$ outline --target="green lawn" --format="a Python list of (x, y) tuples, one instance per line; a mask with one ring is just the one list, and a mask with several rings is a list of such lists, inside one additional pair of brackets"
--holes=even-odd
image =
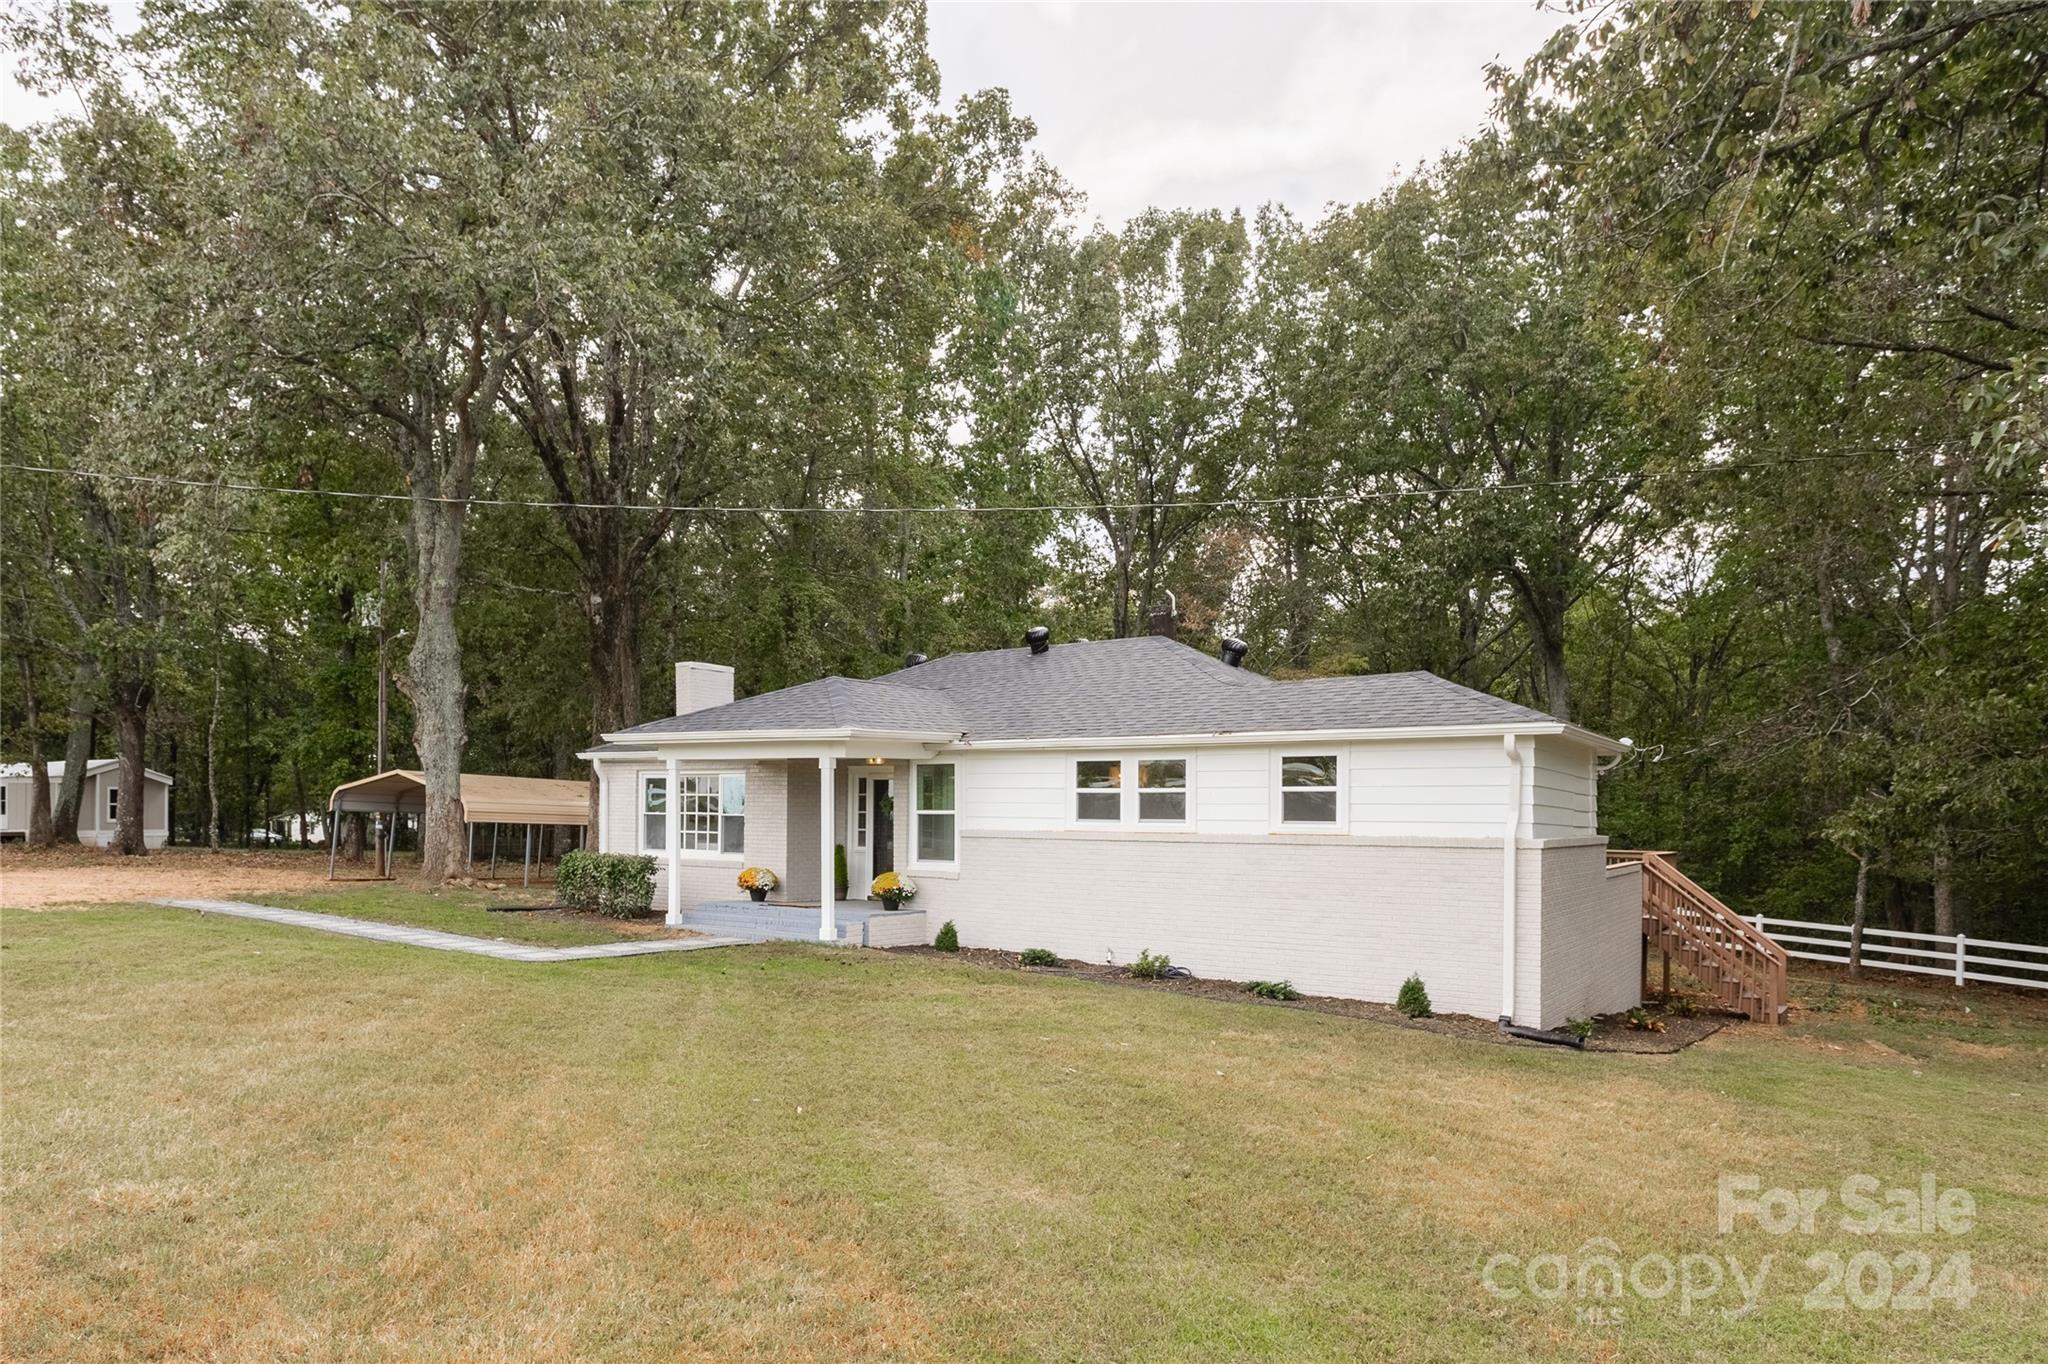
[[(1501, 1047), (1278, 1008), (1215, 1002), (919, 958), (791, 945), (540, 966), (412, 950), (161, 908), (0, 914), (0, 1318), (9, 1359), (433, 1360), (1258, 1359), (2037, 1360), (2048, 1307), (2048, 1010), (1973, 994), (1965, 1015), (1940, 991), (1840, 990), (1830, 1010), (1788, 1031), (1744, 1027), (1674, 1057), (1629, 1057)], [(1623, 1299), (1619, 1325), (1582, 1320), (1575, 1299), (1495, 1298), (1479, 1281), (1490, 1256), (1577, 1255), (1591, 1238), (1608, 1238), (1624, 1264), (1650, 1254), (1775, 1259), (1758, 1310), (1732, 1321), (1733, 1288), (1684, 1312), (1679, 1296)], [(1835, 1186), (1862, 1171), (1899, 1186), (1933, 1175), (1975, 1195), (1976, 1228), (1955, 1238), (1716, 1232), (1717, 1175), (1758, 1174), (1764, 1186)], [(1969, 1251), (1976, 1297), (1968, 1308), (1809, 1310), (1809, 1255)]]
[(293, 892), (266, 892), (249, 898), (258, 903), (545, 946), (582, 946), (617, 941), (629, 935), (623, 928), (586, 915), (571, 921), (530, 913), (490, 912), (488, 905), (555, 903), (554, 887), (516, 888), (485, 892), (452, 887), (428, 892), (392, 885), (363, 888)]

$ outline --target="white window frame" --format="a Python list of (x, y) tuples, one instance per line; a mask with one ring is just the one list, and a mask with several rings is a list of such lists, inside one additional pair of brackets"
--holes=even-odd
[(0, 783), (0, 818), (6, 817), (8, 810), (8, 792), (9, 788), (6, 783)]
[[(1128, 820), (1129, 804), (1125, 797), (1128, 786), (1123, 777), (1131, 771), (1128, 760), (1119, 754), (1079, 753), (1072, 756), (1070, 763), (1071, 776), (1067, 816), (1070, 826), (1082, 829), (1118, 828)], [(1082, 788), (1079, 767), (1085, 763), (1114, 763), (1118, 769), (1118, 784), (1113, 788)], [(1113, 819), (1084, 818), (1079, 811), (1083, 795), (1114, 795), (1117, 801), (1117, 816)]]
[(120, 790), (117, 785), (110, 784), (106, 786), (107, 796), (107, 807), (106, 816), (109, 827), (118, 827), (119, 817), (119, 802)]
[[(908, 857), (906, 861), (910, 869), (957, 870), (960, 864), (961, 841), (963, 833), (961, 807), (963, 803), (962, 765), (956, 761), (932, 761), (910, 763), (910, 820)], [(925, 859), (921, 855), (920, 821), (926, 814), (950, 814), (953, 819), (953, 857), (948, 860)], [(953, 807), (949, 810), (926, 810), (921, 803), (921, 772), (925, 767), (950, 767), (953, 772)]]
[[(1348, 833), (1350, 811), (1349, 807), (1350, 753), (1343, 745), (1322, 746), (1310, 742), (1273, 749), (1269, 765), (1271, 788), (1270, 822), (1275, 832)], [(1284, 758), (1334, 755), (1336, 772), (1335, 799), (1335, 819), (1331, 821), (1289, 821), (1284, 816), (1285, 807), (1284, 796), (1287, 790), (1328, 790), (1332, 788), (1282, 787)]]
[[(1076, 830), (1116, 830), (1123, 833), (1185, 831), (1196, 826), (1196, 784), (1197, 764), (1192, 754), (1176, 751), (1076, 751), (1068, 754), (1069, 787), (1067, 797), (1066, 826)], [(1183, 762), (1186, 774), (1183, 817), (1175, 820), (1142, 819), (1142, 764), (1159, 762)], [(1080, 814), (1080, 797), (1085, 793), (1080, 784), (1079, 765), (1088, 762), (1113, 762), (1120, 765), (1120, 781), (1114, 792), (1120, 801), (1117, 819), (1083, 819)], [(1098, 788), (1085, 792), (1098, 795), (1110, 793)]]
[[(1139, 754), (1129, 762), (1128, 770), (1133, 773), (1132, 798), (1128, 803), (1130, 821), (1135, 828), (1153, 830), (1178, 830), (1193, 827), (1195, 820), (1195, 797), (1196, 763), (1191, 755), (1179, 753)], [(1143, 815), (1143, 764), (1150, 762), (1177, 762), (1184, 764), (1185, 782), (1179, 793), (1183, 796), (1183, 816), (1178, 819), (1146, 819)]]
[[(657, 770), (640, 772), (636, 789), (636, 847), (641, 854), (661, 858), (669, 856), (668, 850), (650, 846), (645, 837), (651, 812), (646, 809), (646, 798), (650, 785), (661, 784), (666, 788), (667, 772)], [(723, 842), (724, 820), (731, 818), (746, 819), (746, 811), (731, 816), (723, 811), (724, 782), (735, 777), (744, 784), (747, 776), (745, 769), (727, 769), (718, 771), (683, 771), (678, 774), (681, 781), (686, 782), (696, 779), (711, 779), (717, 786), (721, 811), (715, 816), (719, 823), (719, 840)], [(744, 826), (742, 826), (742, 851), (725, 853), (718, 848), (676, 850), (682, 860), (714, 861), (745, 861)], [(687, 815), (679, 809), (677, 824), (679, 832), (686, 830)], [(666, 828), (666, 813), (662, 817)]]

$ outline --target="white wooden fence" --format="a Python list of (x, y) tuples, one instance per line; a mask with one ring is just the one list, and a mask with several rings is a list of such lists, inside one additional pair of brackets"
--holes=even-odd
[[(2048, 946), (1866, 927), (1863, 932), (1862, 965), (1867, 968), (1901, 971), (1949, 978), (1957, 987), (1972, 981), (2048, 990)], [(1846, 965), (1849, 961), (1850, 926), (1754, 916), (1748, 921), (1785, 948), (1788, 957)], [(2031, 954), (2031, 959), (2000, 954)]]

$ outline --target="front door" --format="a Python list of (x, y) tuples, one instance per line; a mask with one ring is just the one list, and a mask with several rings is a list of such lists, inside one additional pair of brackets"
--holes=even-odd
[(869, 783), (869, 804), (867, 824), (872, 850), (870, 884), (873, 877), (894, 869), (893, 848), (893, 799), (890, 779), (872, 779)]

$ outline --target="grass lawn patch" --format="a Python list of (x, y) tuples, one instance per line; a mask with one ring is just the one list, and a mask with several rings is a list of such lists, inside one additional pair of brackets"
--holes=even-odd
[(585, 946), (669, 933), (659, 917), (624, 922), (581, 911), (545, 910), (513, 913), (491, 912), (490, 905), (552, 904), (556, 899), (553, 887), (518, 888), (486, 891), (456, 887), (424, 891), (392, 885), (278, 893), (253, 898), (256, 903), (432, 929), (490, 939), (556, 947)]
[[(251, 922), (140, 907), (0, 915), (0, 1353), (11, 1359), (756, 1360), (2037, 1360), (2048, 1277), (2048, 1023), (2038, 1002), (1994, 998), (1966, 1016), (1884, 986), (1789, 1029), (1735, 1026), (1675, 1056), (1632, 1057), (1497, 1046), (1304, 1011), (904, 955), (791, 944), (544, 966), (400, 949)], [(1835, 1187), (1856, 1172), (1910, 1188), (1927, 1172), (1975, 1197), (1975, 1229), (1954, 1238), (1717, 1231), (1717, 1177), (1756, 1174), (1764, 1187)], [(1480, 1276), (1495, 1255), (1572, 1257), (1598, 1238), (1625, 1264), (1647, 1255), (1776, 1258), (1757, 1310), (1731, 1319), (1737, 1297), (1624, 1299), (1619, 1322), (1581, 1317), (1578, 1300), (1492, 1296)], [(1970, 1252), (1976, 1299), (1964, 1310), (1809, 1310), (1810, 1255)]]

